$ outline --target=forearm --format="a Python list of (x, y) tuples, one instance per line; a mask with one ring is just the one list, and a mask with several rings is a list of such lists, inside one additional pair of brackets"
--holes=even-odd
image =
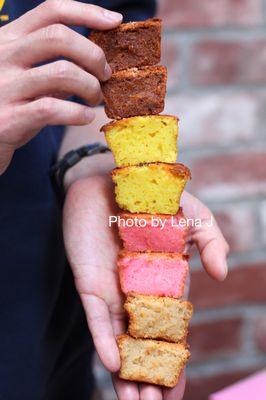
[[(96, 115), (94, 121), (88, 125), (80, 127), (68, 127), (59, 152), (58, 157), (60, 159), (69, 151), (79, 147), (83, 145), (95, 142), (100, 142), (106, 144), (104, 134), (99, 130), (108, 120), (105, 114), (102, 106), (94, 108), (94, 110)], [(85, 158), (82, 160), (68, 171), (65, 176), (65, 184), (67, 188), (77, 180), (90, 176), (101, 175), (105, 174), (115, 167), (111, 153), (105, 153)]]

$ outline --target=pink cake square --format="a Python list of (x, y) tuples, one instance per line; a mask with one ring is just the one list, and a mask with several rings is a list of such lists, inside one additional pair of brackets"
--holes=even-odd
[(188, 227), (185, 225), (186, 221), (181, 208), (175, 216), (165, 215), (135, 214), (124, 213), (120, 215), (121, 221), (118, 225), (119, 230), (119, 234), (123, 242), (125, 249), (132, 252), (143, 252), (147, 251), (158, 252), (169, 252), (184, 253), (187, 234), (188, 234)]
[(142, 253), (122, 251), (119, 256), (118, 265), (120, 281), (122, 290), (125, 294), (129, 292), (134, 292), (139, 294), (148, 295), (167, 296), (176, 298), (180, 298), (183, 294), (186, 277), (188, 270), (188, 264), (187, 257), (179, 254), (167, 253)]
[(264, 371), (259, 372), (228, 387), (210, 396), (209, 400), (266, 400), (266, 370), (262, 370)]

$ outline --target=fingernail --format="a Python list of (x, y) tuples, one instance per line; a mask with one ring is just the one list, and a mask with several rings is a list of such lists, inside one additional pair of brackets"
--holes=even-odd
[(122, 14), (108, 10), (104, 10), (104, 16), (108, 19), (113, 21), (118, 22), (122, 21), (123, 17)]
[(90, 108), (86, 107), (85, 110), (84, 115), (85, 113), (85, 119), (87, 122), (91, 122), (94, 119), (95, 115), (94, 113)]
[(225, 280), (226, 277), (228, 273), (228, 269), (227, 262), (228, 261), (224, 260), (223, 267), (223, 271), (221, 271), (221, 279), (222, 281)]
[(112, 71), (108, 63), (106, 63), (104, 69), (104, 76), (106, 80), (110, 78), (112, 74)]

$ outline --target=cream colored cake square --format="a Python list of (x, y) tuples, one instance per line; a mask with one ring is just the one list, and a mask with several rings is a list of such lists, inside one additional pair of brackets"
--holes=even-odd
[(191, 303), (187, 301), (178, 300), (170, 297), (150, 296), (132, 293), (128, 295), (124, 306), (129, 316), (129, 325), (128, 330), (130, 335), (136, 338), (143, 338), (158, 339), (173, 342), (180, 342), (186, 339), (188, 331), (188, 325), (193, 313), (193, 307)]
[(153, 340), (135, 339), (127, 335), (121, 335), (118, 339), (118, 344), (120, 352), (121, 362), (121, 367), (119, 375), (122, 379), (133, 381), (145, 382), (169, 387), (173, 387), (177, 384), (180, 374), (184, 368), (187, 361), (190, 355), (190, 353), (185, 344), (179, 343), (171, 343)]

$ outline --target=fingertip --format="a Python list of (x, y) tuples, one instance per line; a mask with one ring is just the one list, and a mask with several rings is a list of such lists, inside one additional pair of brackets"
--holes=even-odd
[(226, 278), (228, 274), (228, 267), (226, 259), (222, 260), (221, 261), (220, 269), (219, 267), (217, 271), (218, 273), (216, 279), (221, 282), (223, 282)]
[(103, 349), (105, 350), (101, 352), (98, 351), (98, 355), (106, 369), (110, 372), (112, 373), (116, 373), (119, 371), (121, 364), (121, 362), (119, 352), (117, 348), (115, 350), (114, 348), (112, 349), (110, 345), (107, 351), (107, 349)]
[(103, 14), (106, 20), (107, 20), (116, 24), (120, 24), (121, 23), (123, 19), (123, 15), (121, 13), (115, 12), (105, 9), (104, 8)]
[(208, 274), (214, 279), (220, 282), (223, 282), (226, 278), (228, 271), (227, 263), (226, 259), (221, 258), (220, 259), (218, 255), (215, 259), (203, 260), (204, 267)]
[(87, 123), (91, 123), (95, 118), (95, 113), (91, 108), (87, 107), (86, 106), (84, 112), (85, 120)]
[(106, 81), (110, 79), (112, 74), (112, 72), (111, 68), (107, 62), (106, 62), (103, 73), (103, 76), (102, 81)]

